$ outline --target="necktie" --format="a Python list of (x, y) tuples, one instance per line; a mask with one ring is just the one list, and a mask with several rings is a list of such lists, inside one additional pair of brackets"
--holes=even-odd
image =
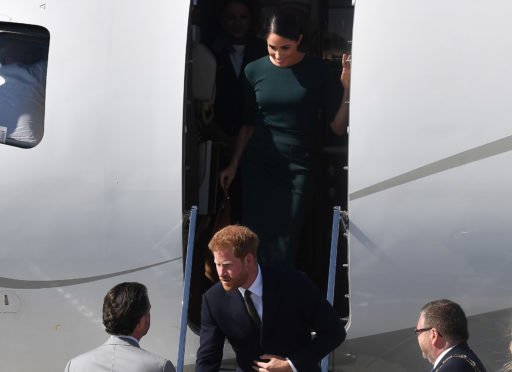
[(251, 298), (251, 292), (247, 289), (244, 294), (245, 303), (247, 311), (259, 335), (261, 328), (261, 321), (258, 314), (254, 304)]

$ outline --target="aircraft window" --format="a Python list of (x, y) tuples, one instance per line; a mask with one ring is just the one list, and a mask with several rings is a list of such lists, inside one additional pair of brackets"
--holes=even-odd
[(0, 22), (0, 143), (23, 148), (32, 148), (39, 144), (43, 137), (44, 129), (45, 94), (46, 82), (48, 48), (49, 44), (49, 32), (44, 27)]

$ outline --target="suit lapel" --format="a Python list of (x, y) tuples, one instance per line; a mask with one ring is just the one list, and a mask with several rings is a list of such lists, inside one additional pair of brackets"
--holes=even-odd
[(229, 78), (230, 81), (237, 81), (238, 79), (235, 70), (231, 61), (230, 54), (229, 50), (227, 48), (222, 51), (221, 57), (221, 68), (225, 70), (225, 76)]
[(263, 313), (261, 337), (262, 341), (261, 343), (263, 346), (263, 341), (268, 335), (272, 334), (271, 329), (277, 326), (276, 315), (278, 309), (279, 309), (282, 296), (280, 295), (281, 291), (279, 280), (276, 280), (274, 272), (267, 268), (262, 268), (263, 294), (262, 300), (263, 302)]
[[(439, 372), (443, 371), (443, 367), (446, 362), (454, 357), (460, 357), (461, 354), (465, 356), (467, 354), (469, 347), (466, 343), (461, 343), (452, 348), (447, 354), (443, 356), (443, 357), (436, 368), (435, 368), (434, 372)], [(463, 359), (469, 359), (474, 363), (476, 362), (472, 361), (469, 357), (467, 358), (460, 358)], [(469, 364), (468, 365), (472, 366), (472, 363), (465, 361)], [(476, 372), (479, 369), (475, 369)]]
[(228, 305), (227, 310), (228, 308), (229, 313), (233, 320), (233, 324), (238, 324), (238, 326), (245, 328), (252, 328), (252, 322), (248, 314), (246, 309), (244, 300), (239, 290), (237, 289), (232, 291), (227, 291), (226, 294)]
[[(254, 340), (258, 340), (257, 342), (261, 347), (262, 341), (262, 337), (259, 336), (255, 329), (252, 321), (247, 311), (243, 297), (238, 289), (225, 292), (226, 296), (227, 311), (231, 319), (230, 324), (231, 327), (236, 327), (235, 333), (242, 332), (249, 339)], [(260, 334), (261, 336), (261, 329)]]

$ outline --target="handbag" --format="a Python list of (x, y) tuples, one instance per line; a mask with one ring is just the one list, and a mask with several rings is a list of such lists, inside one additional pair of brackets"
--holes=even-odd
[(219, 209), (216, 215), (214, 226), (212, 232), (212, 236), (217, 232), (223, 228), (231, 224), (231, 201), (226, 190), (224, 193), (224, 200), (220, 204)]
[[(229, 196), (225, 190), (224, 194), (224, 198), (220, 204), (215, 220), (214, 225), (212, 231), (212, 237), (217, 232), (223, 228), (231, 224), (231, 204)], [(205, 260), (205, 276), (211, 281), (215, 283), (219, 280), (216, 269), (212, 253), (207, 249)]]

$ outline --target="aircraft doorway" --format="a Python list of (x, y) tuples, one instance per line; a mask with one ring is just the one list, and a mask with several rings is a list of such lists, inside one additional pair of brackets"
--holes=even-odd
[[(189, 325), (194, 331), (199, 331), (201, 296), (214, 282), (216, 275), (214, 268), (205, 264), (210, 254), (207, 247), (214, 228), (216, 216), (223, 198), (218, 179), (218, 172), (226, 166), (225, 141), (212, 134), (216, 116), (215, 105), (222, 88), (216, 80), (219, 66), (214, 53), (216, 38), (220, 31), (219, 21), (225, 1), (198, 0), (191, 5), (184, 112), (183, 165), (183, 208), (185, 213), (194, 205), (198, 205), (198, 217), (189, 311)], [(305, 272), (326, 293), (333, 208), (338, 205), (347, 210), (347, 155), (348, 135), (337, 137), (319, 116), (314, 142), (319, 154), (314, 164), (315, 186), (312, 201), (301, 230), (295, 263), (296, 268)], [(341, 57), (343, 53), (350, 53), (352, 33), (353, 7), (350, 0), (310, 1), (261, 1), (242, 1), (251, 5), (253, 26), (257, 30), (261, 30), (261, 20), (278, 6), (285, 6), (297, 13), (304, 26), (304, 50), (307, 54), (321, 57), (329, 62), (334, 79), (339, 79), (341, 72)], [(349, 278), (347, 265), (348, 251), (346, 238), (340, 233), (335, 292), (335, 307), (341, 317), (348, 318), (349, 314), (348, 282)], [(240, 222), (237, 216), (237, 199), (233, 198), (234, 222)], [(265, 46), (260, 32), (254, 33)], [(186, 225), (183, 232), (186, 238), (187, 230)]]

